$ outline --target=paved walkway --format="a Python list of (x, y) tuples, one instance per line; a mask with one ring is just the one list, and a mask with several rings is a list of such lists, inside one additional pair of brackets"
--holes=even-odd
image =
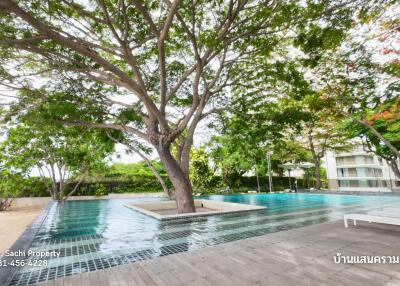
[(30, 206), (32, 207), (17, 208), (13, 207), (6, 211), (0, 212), (0, 256), (2, 256), (6, 250), (8, 250), (18, 238), (37, 216), (40, 212), (42, 208), (41, 206)]
[(320, 224), (233, 242), (189, 252), (181, 253), (103, 270), (86, 273), (42, 283), (37, 285), (77, 285), (87, 286), (116, 285), (120, 286), (131, 285), (202, 285), (227, 285), (231, 286), (242, 285), (294, 286), (311, 285), (345, 285), (358, 286), (379, 285), (396, 286), (400, 285), (400, 264), (335, 264), (332, 257), (338, 253), (345, 255), (400, 255), (400, 227), (389, 227), (375, 224), (371, 225), (361, 223), (356, 227), (344, 228), (343, 223), (339, 221)]

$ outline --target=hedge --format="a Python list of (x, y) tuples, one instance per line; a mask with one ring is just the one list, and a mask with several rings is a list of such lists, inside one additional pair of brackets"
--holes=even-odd
[[(257, 180), (256, 176), (244, 176), (238, 179), (238, 188), (245, 188), (257, 190), (258, 186), (257, 185)], [(278, 177), (272, 176), (273, 186), (273, 191), (279, 191), (285, 189), (289, 189), (289, 177)], [(264, 192), (269, 191), (269, 176), (259, 176), (260, 190)], [(305, 188), (307, 184), (304, 179), (295, 178), (291, 177), (291, 184), (293, 190), (297, 179), (297, 188)]]

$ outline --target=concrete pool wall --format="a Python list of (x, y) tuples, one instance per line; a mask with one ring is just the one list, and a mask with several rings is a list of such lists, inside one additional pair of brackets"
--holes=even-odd
[[(154, 197), (165, 197), (164, 193), (160, 192), (158, 193), (120, 193), (122, 194), (111, 193), (106, 196), (72, 196), (68, 199), (69, 201), (80, 200), (106, 199), (122, 199), (131, 198)], [(40, 206), (44, 207), (51, 201), (52, 201), (51, 197), (20, 197), (22, 198), (17, 198), (13, 200), (12, 206), (16, 208), (20, 208), (36, 206)]]

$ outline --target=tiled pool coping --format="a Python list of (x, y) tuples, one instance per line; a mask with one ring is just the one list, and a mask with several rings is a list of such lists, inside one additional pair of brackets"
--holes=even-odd
[[(16, 251), (20, 250), (26, 252), (31, 245), (34, 238), (48, 214), (48, 209), (52, 206), (54, 202), (50, 201), (42, 210), (38, 215), (9, 249), (9, 251)], [(4, 260), (7, 266), (0, 267), (0, 285), (9, 285), (14, 275), (18, 268), (18, 266), (14, 266), (10, 265), (11, 261), (16, 259), (20, 260), (28, 258), (26, 257), (1, 256), (0, 260)]]

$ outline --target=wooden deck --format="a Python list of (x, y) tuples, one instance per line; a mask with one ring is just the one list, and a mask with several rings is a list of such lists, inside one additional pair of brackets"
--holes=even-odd
[(380, 285), (393, 286), (400, 285), (400, 264), (335, 264), (332, 257), (338, 253), (345, 255), (400, 255), (400, 227), (391, 227), (374, 224), (370, 225), (363, 223), (345, 230), (341, 221), (315, 225), (233, 242), (189, 252), (181, 253), (103, 270), (91, 272), (37, 284), (42, 286), (47, 285), (99, 286), (106, 285), (126, 286), (131, 285), (202, 285), (267, 285), (271, 286), (334, 285), (348, 285), (357, 286)]

